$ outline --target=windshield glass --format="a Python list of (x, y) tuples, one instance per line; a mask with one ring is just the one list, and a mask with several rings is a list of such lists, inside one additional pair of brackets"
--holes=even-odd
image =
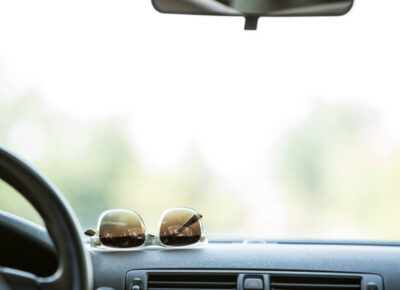
[[(400, 2), (387, 0), (383, 6), (372, 0), (357, 1), (347, 16), (328, 18), (262, 18), (257, 32), (243, 31), (243, 18), (167, 15), (156, 12), (149, 1), (41, 1), (2, 0), (0, 4), (0, 144), (22, 156), (47, 176), (61, 191), (71, 204), (84, 228), (95, 227), (100, 213), (108, 208), (130, 208), (140, 213), (150, 231), (154, 233), (161, 213), (170, 207), (189, 206), (201, 212), (208, 237), (242, 237), (394, 240), (400, 238), (400, 100), (399, 71), (400, 65), (398, 33)], [(40, 223), (40, 219), (21, 197), (0, 184), (0, 208)]]

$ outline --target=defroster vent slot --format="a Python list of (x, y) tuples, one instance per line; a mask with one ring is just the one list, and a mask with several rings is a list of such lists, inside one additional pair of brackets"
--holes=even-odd
[(176, 289), (195, 290), (237, 290), (237, 275), (233, 274), (218, 274), (212, 273), (208, 274), (204, 273), (199, 274), (195, 273), (164, 273), (160, 274), (156, 273), (152, 274), (150, 273), (148, 276), (148, 290), (155, 290)]
[(270, 275), (270, 289), (273, 290), (331, 290), (335, 289), (339, 290), (343, 289), (350, 290), (361, 290), (361, 277), (349, 276), (340, 276), (298, 275), (283, 275)]

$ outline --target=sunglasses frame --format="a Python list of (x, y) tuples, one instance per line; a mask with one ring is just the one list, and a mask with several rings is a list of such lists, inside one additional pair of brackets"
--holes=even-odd
[[(104, 211), (99, 217), (97, 225), (97, 230), (95, 235), (91, 239), (91, 246), (95, 248), (99, 248), (117, 250), (119, 251), (124, 250), (129, 251), (134, 250), (138, 250), (146, 247), (155, 246), (159, 246), (167, 249), (171, 249), (188, 248), (199, 245), (208, 243), (206, 236), (201, 219), (202, 219), (202, 215), (195, 210), (191, 208), (187, 207), (176, 207), (165, 210), (162, 214), (157, 227), (157, 234), (153, 235), (153, 234), (148, 233), (147, 228), (142, 217), (135, 210), (123, 209), (112, 209)], [(145, 237), (145, 241), (142, 245), (135, 247), (129, 247), (125, 248), (119, 247), (112, 247), (104, 245), (101, 241), (99, 236), (101, 223), (104, 216), (113, 212), (125, 212), (131, 214), (135, 214), (139, 219), (142, 225)], [(159, 235), (164, 217), (172, 211), (176, 210), (187, 210), (192, 212), (194, 216), (196, 216), (199, 222), (200, 230), (201, 232), (199, 241), (195, 243), (183, 246), (172, 246), (166, 245), (161, 242)]]

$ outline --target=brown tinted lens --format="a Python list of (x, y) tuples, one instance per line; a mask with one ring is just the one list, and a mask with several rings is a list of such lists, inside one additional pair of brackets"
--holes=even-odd
[(123, 248), (127, 248), (136, 247), (143, 245), (145, 241), (145, 237), (144, 226), (140, 218), (136, 213), (128, 211), (112, 211), (105, 214), (102, 218), (100, 222), (99, 231), (99, 237), (102, 244), (109, 247)]
[(177, 246), (175, 247), (190, 245), (195, 243), (199, 241), (201, 237), (201, 229), (199, 220), (197, 215), (194, 211), (187, 209), (175, 209), (177, 210), (172, 210), (166, 213), (163, 217), (161, 224), (159, 235), (161, 243), (168, 246)]

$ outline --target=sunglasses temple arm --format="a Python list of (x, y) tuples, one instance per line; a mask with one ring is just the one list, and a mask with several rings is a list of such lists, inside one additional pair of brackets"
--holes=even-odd
[(175, 231), (177, 235), (178, 234), (181, 233), (186, 227), (190, 227), (191, 225), (195, 223), (202, 218), (202, 215), (198, 214), (200, 215), (193, 215), (188, 221)]

